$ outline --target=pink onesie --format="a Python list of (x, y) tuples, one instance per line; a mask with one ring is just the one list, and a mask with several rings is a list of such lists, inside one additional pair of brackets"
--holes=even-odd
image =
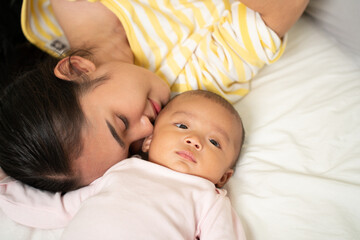
[(245, 239), (245, 235), (239, 218), (233, 209), (225, 190), (216, 188), (212, 182), (199, 177), (175, 172), (162, 166), (136, 158), (131, 158), (122, 161), (112, 167), (100, 178), (87, 187), (63, 195), (47, 193), (31, 188), (9, 178), (0, 181), (0, 206), (5, 213), (16, 222), (37, 228), (65, 228), (61, 239), (197, 239)]

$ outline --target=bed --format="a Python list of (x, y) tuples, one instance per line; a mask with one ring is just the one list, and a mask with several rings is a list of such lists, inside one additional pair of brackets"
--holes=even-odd
[[(344, 240), (357, 239), (360, 235), (360, 73), (360, 66), (347, 54), (341, 49), (336, 41), (316, 26), (308, 16), (303, 16), (289, 32), (287, 48), (282, 58), (270, 67), (265, 67), (252, 82), (251, 93), (235, 106), (243, 118), (246, 131), (246, 140), (242, 154), (234, 175), (226, 187), (233, 205), (242, 219), (247, 238), (251, 240), (288, 239), (298, 240), (340, 239)], [(13, 221), (0, 209), (0, 239), (59, 239), (63, 229), (32, 229)]]

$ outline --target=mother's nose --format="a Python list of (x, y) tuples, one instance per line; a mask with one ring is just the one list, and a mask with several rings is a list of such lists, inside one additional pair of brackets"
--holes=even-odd
[(200, 139), (196, 136), (189, 136), (184, 139), (184, 140), (187, 145), (189, 145), (193, 146), (196, 150), (200, 150), (202, 149), (202, 145)]
[(130, 125), (131, 130), (131, 134), (129, 133), (131, 141), (132, 142), (142, 139), (152, 134), (153, 132), (153, 125), (150, 120), (147, 116), (142, 116), (139, 121), (132, 126)]

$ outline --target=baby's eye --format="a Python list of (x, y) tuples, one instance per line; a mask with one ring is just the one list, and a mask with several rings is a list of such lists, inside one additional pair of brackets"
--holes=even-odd
[(212, 143), (210, 144), (212, 144), (217, 147), (220, 148), (220, 144), (215, 140), (213, 139), (208, 140)]
[(177, 127), (183, 129), (187, 129), (189, 128), (185, 125), (181, 123), (178, 123), (174, 125)]

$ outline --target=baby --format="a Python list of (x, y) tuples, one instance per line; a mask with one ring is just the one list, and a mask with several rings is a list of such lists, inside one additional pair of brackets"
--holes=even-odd
[[(62, 239), (228, 239), (245, 239), (245, 235), (238, 216), (233, 209), (224, 189), (221, 189), (232, 175), (244, 140), (244, 133), (241, 120), (237, 112), (230, 103), (218, 95), (206, 91), (196, 90), (183, 93), (172, 99), (161, 112), (155, 123), (153, 134), (144, 140), (143, 151), (148, 153), (149, 162), (135, 157), (123, 160), (112, 167), (101, 177), (88, 186), (68, 193), (61, 197), (61, 205), (56, 205), (47, 201), (51, 206), (44, 208), (44, 201), (41, 201), (41, 208), (68, 219), (69, 223), (65, 221)], [(51, 222), (54, 214), (47, 217), (46, 223)], [(31, 218), (34, 223), (33, 216), (38, 214), (33, 214)], [(32, 206), (32, 211), (37, 206)]]
[(174, 98), (161, 113), (155, 124), (153, 135), (145, 139), (142, 150), (149, 153), (148, 156), (149, 161), (159, 164), (178, 172), (198, 176), (206, 179), (214, 183), (216, 187), (221, 188), (233, 174), (233, 168), (238, 160), (243, 140), (243, 129), (240, 117), (232, 105), (217, 95), (211, 92), (198, 90), (194, 91), (186, 92)]

